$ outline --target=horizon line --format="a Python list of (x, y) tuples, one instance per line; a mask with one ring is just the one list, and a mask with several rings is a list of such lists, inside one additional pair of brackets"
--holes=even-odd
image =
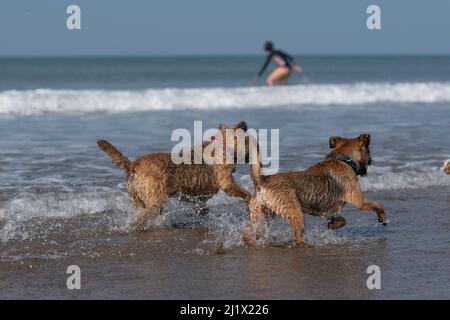
[[(0, 59), (11, 59), (18, 58), (16, 59), (29, 58), (158, 58), (165, 57), (169, 58), (186, 57), (202, 57), (206, 58), (211, 57), (250, 57), (265, 56), (265, 53), (246, 53), (242, 54), (232, 53), (218, 54), (214, 53), (210, 54), (135, 54), (126, 53), (128, 54), (80, 54), (76, 55), (72, 54), (40, 54), (34, 55), (30, 54), (24, 55), (19, 54), (17, 55), (0, 55)], [(412, 56), (410, 57), (419, 56), (450, 56), (450, 53), (290, 53), (294, 56), (315, 57), (319, 56), (326, 57), (361, 57), (396, 56)]]

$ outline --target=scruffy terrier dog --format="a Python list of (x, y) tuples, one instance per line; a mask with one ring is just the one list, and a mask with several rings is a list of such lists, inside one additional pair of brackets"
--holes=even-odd
[[(339, 214), (342, 207), (348, 202), (358, 209), (368, 211), (372, 211), (377, 214), (379, 222), (386, 226), (387, 220), (384, 210), (380, 203), (365, 198), (358, 181), (358, 177), (367, 174), (367, 168), (371, 163), (371, 159), (369, 147), (370, 141), (370, 134), (361, 134), (358, 138), (350, 139), (335, 137), (329, 138), (329, 145), (332, 150), (323, 161), (304, 171), (281, 173), (269, 176), (261, 176), (260, 153), (253, 138), (250, 145), (250, 158), (258, 160), (251, 163), (251, 174), (255, 189), (253, 196), (249, 202), (250, 218), (253, 227), (260, 226), (268, 214), (278, 214), (289, 222), (293, 231), (293, 239), (296, 244), (303, 244), (302, 238), (304, 229), (304, 214), (325, 217), (330, 220), (327, 228), (336, 229), (341, 228), (346, 224), (346, 220)], [(254, 243), (254, 237), (249, 229), (244, 235), (244, 241), (248, 244)]]
[[(220, 190), (231, 196), (241, 197), (247, 201), (251, 198), (251, 194), (236, 184), (232, 174), (236, 169), (236, 162), (229, 164), (225, 161), (216, 162), (207, 165), (203, 160), (202, 164), (191, 164), (187, 163), (175, 164), (172, 160), (171, 153), (155, 153), (142, 156), (132, 162), (108, 142), (100, 139), (96, 144), (112, 158), (113, 163), (126, 172), (126, 187), (130, 200), (134, 206), (140, 210), (133, 225), (136, 230), (142, 231), (149, 220), (161, 213), (168, 198), (177, 195), (187, 196), (185, 200), (192, 197), (201, 202), (201, 207), (205, 207), (205, 202)], [(241, 122), (233, 127), (220, 126), (218, 135), (212, 137), (211, 141), (202, 144), (201, 152), (212, 142), (222, 144), (225, 159), (225, 153), (230, 151), (230, 144), (234, 144), (231, 149), (236, 159), (238, 151), (242, 151), (242, 147), (238, 148), (237, 133), (247, 132), (247, 126), (245, 122)], [(248, 144), (245, 150), (245, 157), (248, 158)], [(193, 160), (194, 147), (190, 156)], [(227, 136), (231, 133), (234, 137)], [(220, 141), (216, 137), (220, 136)]]
[(450, 174), (450, 160), (446, 160), (444, 163), (443, 168), (442, 166), (442, 170), (447, 174)]

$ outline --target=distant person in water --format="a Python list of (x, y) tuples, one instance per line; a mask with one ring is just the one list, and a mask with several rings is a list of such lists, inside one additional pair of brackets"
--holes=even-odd
[(264, 49), (268, 54), (265, 62), (257, 76), (255, 76), (255, 80), (259, 80), (259, 79), (264, 72), (271, 61), (275, 63), (277, 67), (268, 77), (266, 81), (268, 86), (274, 86), (277, 81), (281, 85), (286, 85), (293, 69), (298, 72), (302, 72), (302, 69), (299, 64), (295, 64), (293, 58), (289, 55), (280, 50), (275, 50), (272, 42), (266, 42), (264, 45)]

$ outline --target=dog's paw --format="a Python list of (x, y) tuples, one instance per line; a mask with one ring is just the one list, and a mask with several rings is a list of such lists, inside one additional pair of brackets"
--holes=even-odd
[(383, 226), (387, 226), (388, 224), (388, 220), (386, 219), (378, 219), (378, 222), (382, 223)]
[(335, 230), (341, 228), (346, 225), (346, 219), (341, 216), (336, 216), (338, 217), (333, 217), (329, 223), (328, 224), (328, 229)]

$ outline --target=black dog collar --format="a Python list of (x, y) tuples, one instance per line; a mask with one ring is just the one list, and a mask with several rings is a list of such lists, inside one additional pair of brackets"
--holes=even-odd
[(332, 160), (338, 160), (343, 162), (350, 166), (352, 168), (356, 175), (358, 175), (359, 169), (357, 164), (350, 156), (346, 155), (341, 155), (335, 156), (337, 155), (333, 155), (329, 158)]

